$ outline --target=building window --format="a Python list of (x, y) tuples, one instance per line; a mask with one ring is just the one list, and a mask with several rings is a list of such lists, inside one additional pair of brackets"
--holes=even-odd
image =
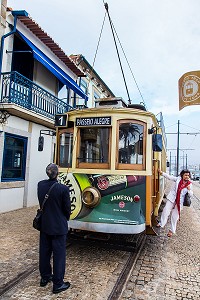
[(87, 96), (88, 93), (88, 85), (86, 81), (81, 78), (80, 83), (80, 88), (81, 88)]
[(100, 96), (94, 89), (94, 99), (96, 99), (100, 98)]
[(1, 180), (4, 181), (16, 181), (25, 180), (25, 169), (26, 163), (27, 143), (27, 139), (28, 138), (19, 136), (6, 133), (5, 132), (4, 149), (3, 159), (2, 170), (2, 175)]

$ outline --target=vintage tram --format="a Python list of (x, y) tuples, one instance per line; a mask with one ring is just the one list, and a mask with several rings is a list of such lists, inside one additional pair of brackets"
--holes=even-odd
[(105, 98), (95, 100), (95, 108), (84, 108), (71, 110), (65, 114), (56, 116), (56, 157), (55, 161), (59, 167), (59, 178), (60, 182), (67, 185), (70, 191), (72, 211), (69, 226), (73, 231), (87, 231), (103, 233), (130, 234), (135, 234), (143, 232), (154, 233), (153, 227), (164, 192), (164, 185), (158, 173), (158, 168), (166, 169), (166, 140), (162, 115), (156, 116), (152, 113), (147, 111), (143, 105), (127, 105), (122, 98)]

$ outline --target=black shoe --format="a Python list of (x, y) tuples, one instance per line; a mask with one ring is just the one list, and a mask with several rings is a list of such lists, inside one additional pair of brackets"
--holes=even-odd
[(40, 286), (43, 287), (45, 287), (51, 280), (52, 282), (53, 276), (52, 274), (48, 279), (41, 278), (40, 282)]
[(66, 290), (70, 287), (70, 283), (68, 282), (66, 282), (62, 284), (59, 288), (53, 289), (53, 293), (56, 294)]

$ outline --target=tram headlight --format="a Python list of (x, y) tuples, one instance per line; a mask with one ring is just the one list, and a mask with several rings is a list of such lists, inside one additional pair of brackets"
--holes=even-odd
[(99, 192), (96, 188), (92, 187), (87, 187), (89, 188), (85, 188), (82, 193), (82, 200), (84, 204), (88, 207), (92, 207), (90, 208), (97, 206), (99, 204), (101, 197), (100, 193)]

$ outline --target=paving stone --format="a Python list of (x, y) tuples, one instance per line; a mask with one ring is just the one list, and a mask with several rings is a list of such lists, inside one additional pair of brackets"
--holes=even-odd
[[(141, 296), (141, 291), (148, 294), (149, 299), (166, 300), (191, 299), (200, 300), (200, 278), (199, 274), (200, 256), (199, 250), (200, 246), (199, 231), (200, 233), (200, 201), (194, 198), (193, 199), (191, 208), (184, 208), (181, 214), (181, 219), (178, 223), (177, 234), (170, 239), (165, 235), (167, 234), (169, 225), (167, 225), (165, 229), (160, 229), (160, 236), (149, 236), (142, 255), (137, 263), (137, 270), (139, 268), (138, 275), (140, 276), (146, 274), (144, 284), (140, 284), (140, 289), (138, 289), (138, 281), (136, 280), (133, 287), (135, 298), (139, 300)], [(194, 192), (200, 199), (200, 186), (197, 182), (194, 186)], [(153, 275), (150, 280), (146, 280), (149, 275)]]
[[(200, 252), (199, 254), (200, 242), (199, 236), (200, 228), (200, 201), (194, 198), (190, 208), (185, 208), (181, 214), (181, 219), (178, 225), (177, 234), (169, 239), (166, 235), (168, 228), (162, 229), (159, 236), (148, 236), (146, 243), (128, 281), (124, 292), (120, 298), (124, 300), (185, 300), (191, 299), (196, 300), (200, 300)], [(29, 277), (25, 283), (6, 294), (2, 299), (29, 300), (47, 300), (52, 299), (85, 300), (106, 300), (116, 281), (123, 267), (123, 262), (127, 260), (128, 254), (120, 252), (113, 256), (112, 251), (102, 250), (98, 252), (94, 249), (90, 249), (89, 255), (81, 248), (77, 248), (76, 251), (67, 251), (71, 261), (67, 261), (66, 275), (65, 279), (70, 280), (72, 284), (69, 290), (62, 294), (58, 295), (52, 295), (52, 286), (50, 285), (41, 289), (38, 285), (40, 279), (38, 269)], [(0, 214), (0, 224), (1, 228), (0, 235), (0, 271), (1, 286), (13, 278), (23, 273), (26, 269), (38, 263), (38, 232), (32, 228), (32, 220), (36, 212), (37, 207), (33, 207), (2, 214)], [(200, 187), (199, 183), (195, 183), (194, 189), (196, 195), (200, 195)]]

